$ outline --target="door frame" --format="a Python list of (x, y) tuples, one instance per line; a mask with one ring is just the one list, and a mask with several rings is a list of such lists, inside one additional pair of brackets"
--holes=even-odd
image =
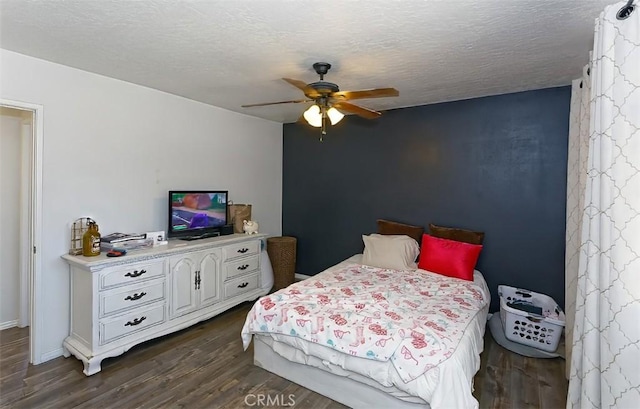
[[(0, 98), (0, 105), (14, 109), (31, 111), (33, 116), (31, 150), (30, 155), (30, 194), (31, 202), (29, 208), (29, 220), (26, 226), (21, 227), (21, 245), (31, 249), (30, 268), (21, 268), (21, 271), (28, 271), (28, 277), (21, 276), (21, 282), (26, 279), (29, 290), (30, 318), (29, 334), (30, 352), (30, 362), (35, 365), (42, 362), (41, 345), (41, 338), (43, 322), (42, 309), (40, 305), (42, 298), (42, 282), (41, 278), (42, 266), (42, 168), (43, 146), (43, 129), (44, 109), (42, 105)], [(21, 183), (26, 182), (22, 179)]]
[[(20, 179), (20, 225), (19, 229), (20, 247), (20, 259), (19, 302), (18, 327), (23, 328), (30, 325), (30, 283), (32, 259), (33, 250), (30, 246), (30, 238), (29, 229), (31, 217), (31, 193), (32, 151), (34, 119), (34, 111), (20, 110), (22, 120), (20, 126), (20, 144), (21, 148)], [(25, 123), (27, 115), (29, 124)]]

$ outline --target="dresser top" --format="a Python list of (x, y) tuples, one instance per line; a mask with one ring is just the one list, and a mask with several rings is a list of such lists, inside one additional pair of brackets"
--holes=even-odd
[(95, 270), (99, 270), (108, 266), (112, 266), (163, 257), (188, 252), (207, 249), (250, 240), (262, 239), (268, 236), (264, 234), (253, 234), (251, 235), (241, 234), (228, 235), (196, 240), (188, 241), (177, 239), (170, 239), (168, 244), (156, 246), (144, 249), (128, 251), (125, 256), (117, 257), (106, 257), (107, 251), (102, 251), (100, 255), (92, 257), (78, 256), (66, 254), (61, 256), (67, 263), (86, 269)]

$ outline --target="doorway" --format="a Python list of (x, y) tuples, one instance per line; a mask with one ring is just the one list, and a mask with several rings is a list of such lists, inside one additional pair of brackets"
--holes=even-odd
[(40, 289), (41, 257), (40, 253), (41, 233), (42, 164), (43, 106), (23, 102), (0, 99), (0, 115), (1, 129), (0, 154), (1, 158), (0, 179), (2, 186), (2, 200), (0, 204), (2, 255), (0, 277), (3, 283), (1, 296), (0, 328), (19, 327), (29, 327), (29, 337), (30, 363), (37, 364), (42, 361), (39, 335), (42, 321), (38, 306), (41, 295)]

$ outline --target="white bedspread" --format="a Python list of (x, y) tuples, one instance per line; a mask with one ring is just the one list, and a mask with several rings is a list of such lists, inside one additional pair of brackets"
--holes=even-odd
[[(296, 349), (290, 350), (281, 347), (275, 351), (285, 358), (294, 362), (310, 364), (308, 356), (314, 356), (326, 363), (322, 369), (347, 377), (349, 372), (341, 374), (339, 368), (373, 379), (385, 389), (396, 388), (400, 399), (408, 399), (406, 395), (419, 397), (436, 409), (452, 407), (474, 408), (478, 405), (471, 393), (472, 379), (479, 368), (489, 297), (489, 292), (481, 273), (475, 272), (473, 283), (449, 278), (422, 271), (399, 272), (391, 271), (386, 272), (358, 265), (361, 256), (357, 255), (308, 280), (262, 298), (249, 313), (242, 332), (245, 349), (250, 341), (252, 333), (267, 334), (278, 341)], [(335, 280), (346, 285), (336, 287), (336, 282), (331, 284), (338, 306), (331, 304), (313, 289)], [(378, 301), (364, 318), (365, 325), (357, 325), (363, 321), (365, 294)], [(279, 302), (286, 304), (293, 301), (295, 309), (283, 311), (275, 306)], [(357, 286), (352, 282), (362, 276), (369, 285)], [(397, 289), (380, 292), (380, 283), (387, 281), (386, 286)], [(451, 294), (443, 297), (443, 290), (454, 289)], [(324, 315), (328, 323), (318, 318)]]

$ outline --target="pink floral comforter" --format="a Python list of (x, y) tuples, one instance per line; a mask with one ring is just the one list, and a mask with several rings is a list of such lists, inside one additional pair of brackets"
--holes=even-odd
[(361, 265), (351, 265), (335, 271), (329, 270), (260, 299), (249, 313), (242, 332), (244, 348), (248, 347), (253, 333), (284, 334), (327, 346), (341, 352), (362, 358), (383, 361), (391, 360), (403, 381), (409, 382), (450, 357), (456, 349), (469, 323), (489, 301), (485, 297), (481, 287), (473, 282), (446, 277), (421, 270), (402, 271), (382, 269)]

